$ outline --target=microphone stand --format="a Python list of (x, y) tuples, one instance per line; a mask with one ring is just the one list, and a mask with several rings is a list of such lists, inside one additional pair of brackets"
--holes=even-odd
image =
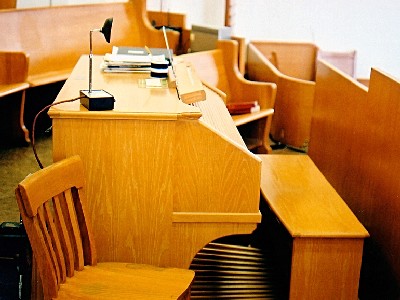
[(89, 62), (89, 94), (92, 93), (92, 69), (93, 59), (92, 42), (92, 33), (95, 32), (99, 32), (102, 30), (98, 29), (92, 29), (94, 30), (90, 30), (90, 45)]
[[(93, 57), (92, 36), (93, 32), (101, 32), (108, 31), (108, 37), (106, 37), (107, 42), (109, 42), (111, 27), (110, 19), (107, 19), (102, 29), (96, 29), (90, 30), (90, 41), (89, 64), (89, 89), (80, 91), (81, 100), (81, 104), (89, 110), (97, 110), (95, 111), (104, 110), (112, 110), (114, 107), (114, 103), (115, 101), (113, 96), (107, 92), (103, 90), (92, 90), (93, 65)], [(108, 28), (105, 27), (108, 26)]]

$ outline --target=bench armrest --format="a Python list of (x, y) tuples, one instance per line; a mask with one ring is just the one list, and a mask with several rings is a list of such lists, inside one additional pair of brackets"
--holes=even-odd
[(275, 103), (275, 99), (277, 90), (277, 87), (275, 83), (258, 82), (245, 79), (237, 74), (234, 78), (230, 78), (231, 90), (232, 97), (230, 99), (231, 103), (237, 102), (248, 101), (258, 101), (260, 106), (262, 109), (273, 108)]
[(223, 60), (227, 79), (229, 79), (229, 83), (230, 95), (228, 100), (230, 103), (246, 101), (253, 101), (257, 100), (262, 109), (273, 108), (275, 103), (276, 91), (277, 88), (275, 83), (267, 82), (258, 82), (245, 79), (241, 72), (239, 71), (238, 62), (238, 48), (237, 41), (231, 40), (220, 40), (218, 43), (218, 49), (221, 49), (223, 53)]

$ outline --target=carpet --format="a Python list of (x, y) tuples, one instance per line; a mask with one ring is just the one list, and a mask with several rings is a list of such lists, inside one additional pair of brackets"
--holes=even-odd
[[(36, 160), (31, 146), (19, 147), (0, 149), (0, 224), (4, 222), (19, 222), (20, 218), (15, 196), (14, 191), (19, 182), (23, 180), (28, 175), (39, 170), (39, 166)], [(46, 134), (44, 133), (37, 137), (35, 142), (38, 156), (44, 166), (47, 166), (52, 163), (52, 144), (51, 133)]]

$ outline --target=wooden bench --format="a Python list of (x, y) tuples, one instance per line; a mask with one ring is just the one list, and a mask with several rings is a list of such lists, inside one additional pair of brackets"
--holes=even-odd
[(371, 236), (366, 242), (364, 249), (363, 267), (361, 272), (360, 291), (360, 299), (398, 299), (400, 288), (400, 235), (398, 218), (400, 214), (400, 189), (399, 180), (400, 166), (398, 141), (400, 140), (400, 81), (376, 69), (372, 69), (368, 88), (324, 60), (319, 60), (317, 64), (316, 86), (313, 116), (312, 120), (310, 148), (308, 153), (317, 166), (368, 230)]
[(225, 97), (225, 103), (234, 103), (246, 101), (258, 101), (261, 108), (260, 112), (232, 116), (235, 124), (238, 128), (248, 148), (257, 153), (272, 153), (269, 143), (269, 134), (276, 93), (276, 85), (272, 83), (258, 82), (246, 80), (239, 71), (238, 66), (238, 45), (237, 41), (231, 40), (221, 40), (217, 42), (217, 49), (185, 54), (178, 57), (192, 64), (197, 74), (204, 84)]
[(29, 57), (24, 52), (4, 52), (0, 51), (0, 80), (0, 135), (0, 146), (9, 146), (15, 144), (25, 144), (30, 142), (29, 133), (25, 126), (24, 121), (25, 92), (29, 85), (26, 81), (28, 70)]
[(275, 112), (272, 120), (271, 131), (271, 136), (274, 141), (291, 146), (300, 150), (307, 151), (308, 144), (310, 140), (310, 132), (312, 111), (315, 85), (315, 63), (318, 49), (313, 43), (280, 42), (270, 41), (249, 41), (247, 52), (247, 71), (249, 79), (253, 80), (276, 83), (277, 87), (277, 92), (275, 104)]
[(306, 299), (310, 300), (329, 299), (358, 299), (358, 289), (359, 277), (363, 253), (364, 239), (369, 236), (367, 231), (308, 156), (303, 154), (291, 155), (273, 155), (259, 155), (262, 160), (261, 187), (262, 197), (261, 210), (263, 215), (262, 226), (263, 233), (259, 238), (269, 247), (274, 246), (277, 252), (272, 252), (278, 261), (278, 269), (285, 274), (283, 276), (288, 282), (280, 282), (289, 288), (288, 299)]
[(191, 30), (186, 27), (186, 14), (175, 12), (150, 11), (149, 11), (147, 11), (147, 16), (149, 20), (153, 27), (157, 28), (161, 28), (162, 26), (166, 26), (167, 30), (173, 30), (179, 32), (179, 41), (178, 45), (175, 49), (174, 54), (178, 55), (180, 54), (187, 53), (190, 46), (190, 36)]
[[(101, 28), (106, 18), (113, 17), (114, 21), (112, 26), (111, 43), (107, 44), (103, 36), (93, 36), (93, 48), (94, 54), (103, 54), (111, 51), (112, 46), (134, 46), (165, 47), (165, 41), (162, 32), (154, 29), (146, 18), (145, 1), (141, 0), (131, 0), (124, 3), (115, 3), (80, 5), (58, 6), (0, 11), (0, 27), (8, 29), (1, 31), (0, 36), (1, 43), (0, 50), (7, 51), (21, 51), (27, 53), (30, 57), (28, 76), (28, 81), (31, 86), (39, 86), (67, 79), (77, 61), (82, 54), (89, 53), (89, 30)], [(179, 42), (179, 32), (167, 32), (170, 48), (175, 49)]]

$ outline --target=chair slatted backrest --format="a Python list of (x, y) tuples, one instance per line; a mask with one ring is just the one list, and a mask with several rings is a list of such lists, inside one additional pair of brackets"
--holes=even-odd
[(96, 253), (84, 206), (84, 176), (82, 160), (77, 156), (73, 156), (56, 163), (35, 173), (30, 175), (21, 182), (16, 189), (16, 197), (24, 225), (29, 238), (43, 284), (45, 298), (56, 297), (60, 284), (66, 281), (66, 277), (74, 276), (74, 270), (81, 271), (85, 265), (96, 265)]

